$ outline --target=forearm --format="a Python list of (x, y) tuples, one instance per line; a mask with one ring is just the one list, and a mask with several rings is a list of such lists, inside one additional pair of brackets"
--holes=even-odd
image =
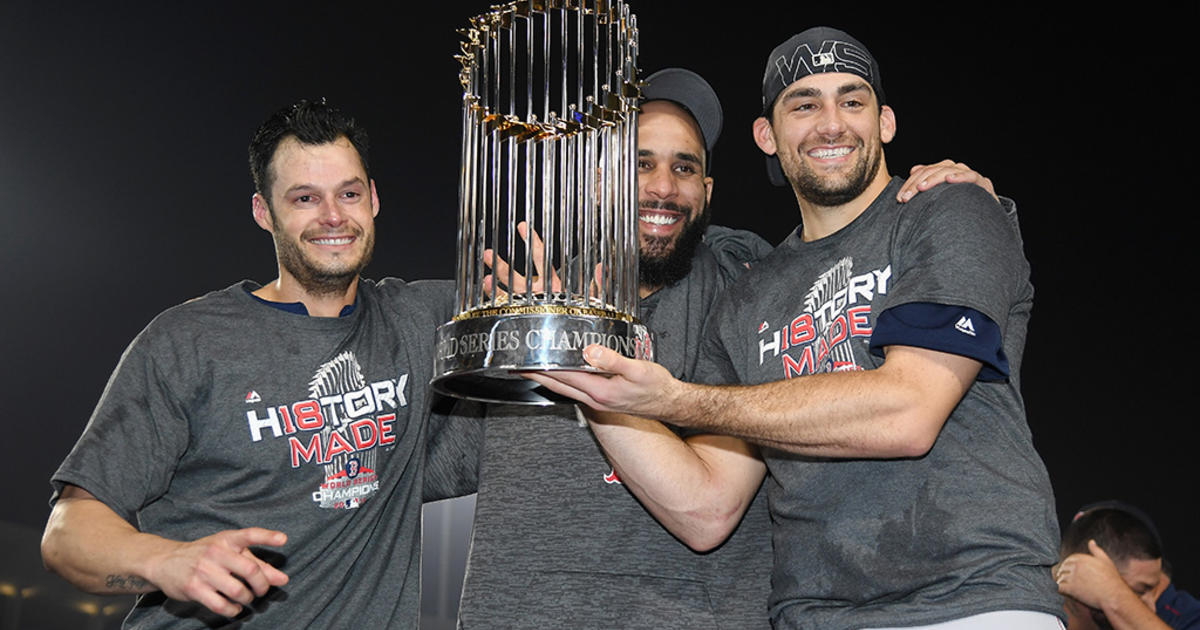
[[(946, 418), (968, 385), (940, 367), (933, 376), (923, 377), (909, 370), (892, 366), (875, 370), (815, 375), (752, 386), (725, 386), (711, 387), (681, 384), (677, 401), (664, 410), (664, 420), (681, 425), (734, 435), (759, 444), (804, 455), (827, 457), (909, 457), (922, 455), (930, 448)], [(950, 398), (941, 400), (928, 396), (924, 387), (912, 387), (912, 381), (921, 377), (948, 381), (954, 388)]]
[(734, 529), (752, 500), (765, 474), (765, 469), (754, 447), (738, 439), (726, 436), (700, 435), (684, 440), (659, 422), (620, 414), (589, 412), (590, 425), (600, 445), (622, 482), (660, 523), (693, 549), (704, 551), (719, 545)]
[(594, 409), (659, 419), (672, 424), (740, 438), (805, 455), (829, 457), (869, 457), (882, 458), (922, 456), (931, 447), (949, 415), (972, 384), (982, 364), (962, 356), (906, 346), (888, 346), (885, 363), (875, 370), (810, 375), (789, 380), (750, 386), (705, 386), (680, 382), (655, 363), (628, 359), (596, 345), (584, 350), (589, 362), (609, 375), (566, 372), (532, 374), (528, 377)]
[(1088, 551), (1071, 554), (1054, 568), (1054, 574), (1060, 593), (1068, 597), (1069, 604), (1073, 601), (1090, 608), (1102, 611), (1114, 630), (1163, 630), (1169, 627), (1158, 618), (1150, 604), (1142, 599), (1126, 582), (1106, 551), (1093, 540), (1088, 540)]
[(98, 594), (121, 594), (150, 592), (158, 588), (147, 577), (146, 558), (173, 543), (153, 535), (141, 533), (101, 502), (93, 498), (64, 497), (57, 502), (50, 516), (41, 544), (43, 560), (47, 568), (82, 590)]
[(1163, 621), (1132, 591), (1127, 589), (1117, 590), (1102, 600), (1100, 608), (1114, 630), (1169, 630), (1169, 626)]

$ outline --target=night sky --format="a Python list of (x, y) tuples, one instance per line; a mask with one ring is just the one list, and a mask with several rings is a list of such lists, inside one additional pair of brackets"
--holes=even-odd
[[(367, 276), (451, 277), (455, 242), (460, 105), (456, 30), (488, 5), (462, 1), (325, 6), (305, 3), (82, 3), (78, 4), (0, 1), (0, 291), (5, 303), (0, 338), (4, 358), (1, 519), (40, 529), (48, 513), (49, 477), (78, 436), (124, 347), (160, 310), (244, 278), (268, 281), (276, 275), (270, 237), (251, 221), (246, 144), (268, 113), (301, 97), (325, 97), (357, 117), (372, 133), (372, 168), (382, 202), (377, 252)], [(793, 33), (819, 23), (844, 28), (863, 41), (880, 61), (887, 98), (898, 115), (898, 136), (885, 150), (892, 173), (949, 156), (990, 175), (1001, 194), (1015, 198), (1037, 293), (1022, 375), (1030, 427), (1054, 483), (1060, 520), (1094, 499), (1119, 498), (1141, 505), (1157, 519), (1182, 587), (1200, 588), (1200, 554), (1186, 462), (1190, 371), (1166, 358), (1189, 355), (1187, 294), (1195, 287), (1187, 253), (1185, 175), (1194, 171), (1194, 50), (1184, 46), (1197, 11), (1138, 4), (1136, 16), (1025, 9), (990, 16), (952, 4), (940, 11), (895, 3), (892, 10), (797, 8), (808, 3), (725, 3), (751, 14), (700, 2), (632, 0), (641, 36), (639, 64), (645, 73), (673, 64), (705, 75), (723, 98), (727, 124), (714, 156), (714, 221), (780, 241), (800, 217), (789, 190), (771, 188), (750, 135), (766, 53)]]

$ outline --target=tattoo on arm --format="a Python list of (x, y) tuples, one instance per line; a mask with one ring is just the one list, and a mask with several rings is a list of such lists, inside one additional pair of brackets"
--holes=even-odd
[(108, 588), (118, 590), (129, 592), (140, 592), (147, 587), (151, 586), (149, 582), (135, 575), (117, 575), (111, 574), (105, 577), (105, 583)]

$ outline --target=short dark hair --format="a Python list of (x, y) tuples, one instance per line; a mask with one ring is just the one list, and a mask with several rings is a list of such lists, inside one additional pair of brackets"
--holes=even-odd
[(249, 164), (256, 189), (270, 204), (270, 189), (273, 183), (273, 174), (270, 170), (270, 163), (280, 143), (287, 137), (294, 137), (303, 144), (316, 145), (335, 142), (341, 137), (345, 137), (357, 151), (364, 170), (370, 179), (368, 156), (368, 138), (366, 130), (353, 119), (327, 103), (325, 98), (313, 101), (303, 99), (272, 114), (255, 133), (249, 146)]
[(1088, 540), (1094, 540), (1116, 562), (1132, 559), (1152, 560), (1163, 558), (1163, 549), (1155, 528), (1134, 512), (1114, 507), (1101, 507), (1082, 511), (1063, 533), (1060, 548), (1061, 557), (1076, 553), (1088, 553)]

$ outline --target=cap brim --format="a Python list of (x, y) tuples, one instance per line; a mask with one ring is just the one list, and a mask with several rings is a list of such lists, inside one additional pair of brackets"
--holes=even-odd
[(773, 185), (781, 187), (788, 185), (788, 181), (783, 173), (781, 165), (777, 155), (767, 155), (766, 160), (767, 174), (770, 181)]

